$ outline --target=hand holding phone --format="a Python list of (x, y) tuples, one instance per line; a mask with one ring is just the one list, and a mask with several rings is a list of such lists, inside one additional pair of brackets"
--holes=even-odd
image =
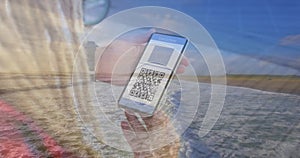
[(161, 99), (163, 94), (169, 83), (172, 75), (176, 72), (178, 66), (182, 58), (184, 49), (186, 46), (188, 41), (185, 37), (163, 34), (157, 33), (153, 33), (133, 73), (130, 78), (128, 83), (118, 101), (119, 106), (129, 111), (136, 112), (151, 116), (154, 112)]
[[(141, 118), (145, 124), (145, 127), (135, 115), (131, 115), (125, 112), (125, 117), (126, 115), (127, 120), (121, 122), (121, 127), (123, 131), (125, 137), (133, 152), (135, 157), (177, 157), (179, 148), (180, 147), (178, 134), (176, 133), (173, 127), (167, 127), (170, 123), (169, 117), (161, 111), (156, 111), (154, 115), (150, 117)], [(160, 130), (165, 129), (160, 132), (156, 135), (153, 135), (153, 131), (155, 133), (156, 130)], [(172, 142), (167, 143), (171, 138)]]

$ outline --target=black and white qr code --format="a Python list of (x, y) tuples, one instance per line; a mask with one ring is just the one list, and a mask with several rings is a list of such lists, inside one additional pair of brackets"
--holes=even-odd
[(157, 89), (165, 75), (165, 73), (163, 72), (152, 70), (153, 69), (142, 68), (140, 72), (137, 77), (136, 81), (130, 91), (129, 95), (146, 100), (151, 101), (152, 101), (155, 95)]

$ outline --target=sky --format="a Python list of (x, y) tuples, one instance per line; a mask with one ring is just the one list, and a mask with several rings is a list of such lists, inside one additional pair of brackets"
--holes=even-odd
[[(178, 10), (194, 18), (206, 28), (215, 41), (221, 52), (225, 62), (226, 68), (229, 73), (245, 73), (250, 64), (253, 70), (248, 73), (265, 74), (300, 75), (300, 0), (150, 0), (111, 0), (108, 16), (118, 12), (122, 10), (140, 6), (160, 6), (167, 7)], [(201, 63), (194, 63), (195, 66), (201, 66)], [(247, 66), (243, 65), (243, 61), (248, 62)], [(233, 57), (236, 61), (232, 60)]]

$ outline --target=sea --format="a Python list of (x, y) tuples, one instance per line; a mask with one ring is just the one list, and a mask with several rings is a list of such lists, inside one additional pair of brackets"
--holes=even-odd
[[(179, 128), (178, 133), (181, 139), (180, 157), (299, 157), (300, 141), (300, 96), (289, 94), (269, 92), (248, 88), (227, 86), (225, 98), (220, 114), (216, 114), (217, 119), (214, 125), (205, 135), (201, 135), (203, 121), (209, 108), (211, 100), (211, 84), (186, 81), (176, 81), (171, 83), (168, 90), (162, 99), (163, 105), (159, 105), (158, 110), (162, 110), (169, 115), (171, 124)], [(94, 86), (93, 93), (96, 96), (90, 109), (85, 107), (85, 110), (91, 110), (90, 115), (85, 115), (81, 118), (84, 125), (84, 133), (89, 144), (92, 144), (93, 148), (101, 151), (103, 157), (111, 157), (123, 155), (123, 157), (132, 156), (129, 152), (124, 152), (123, 150), (131, 151), (123, 136), (120, 127), (120, 122), (126, 120), (124, 113), (116, 104), (117, 100), (121, 93), (124, 87), (120, 86), (113, 86), (109, 84), (100, 82), (95, 82), (90, 86)], [(105, 125), (99, 129), (99, 124)], [(78, 106), (79, 112), (82, 107)]]

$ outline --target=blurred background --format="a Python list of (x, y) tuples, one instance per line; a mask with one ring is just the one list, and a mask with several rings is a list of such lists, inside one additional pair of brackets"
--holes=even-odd
[[(183, 0), (82, 0), (65, 0), (41, 1), (37, 0), (17, 1), (4, 0), (0, 6), (0, 157), (66, 157), (70, 156), (85, 157), (133, 157), (132, 153), (123, 151), (113, 148), (92, 136), (79, 119), (74, 104), (74, 87), (78, 90), (76, 95), (78, 100), (82, 100), (84, 107), (91, 107), (94, 101), (89, 95), (89, 73), (94, 73), (95, 57), (97, 46), (90, 37), (84, 45), (85, 51), (78, 50), (81, 44), (83, 36), (105, 18), (126, 9), (142, 6), (157, 6), (166, 7), (178, 10), (192, 17), (205, 27), (212, 37), (219, 48), (226, 68), (227, 88), (225, 101), (221, 115), (212, 130), (204, 137), (199, 137), (198, 133), (211, 98), (210, 76), (205, 62), (197, 52), (192, 52), (186, 55), (190, 58), (191, 65), (196, 71), (197, 79), (191, 81), (187, 71), (184, 84), (191, 85), (199, 85), (201, 93), (199, 107), (193, 122), (182, 136), (181, 157), (299, 157), (300, 143), (300, 30), (300, 1), (296, 0)], [(79, 72), (83, 72), (84, 80), (72, 80), (74, 59), (80, 59)], [(170, 94), (170, 104), (176, 109), (180, 104), (181, 91)], [(85, 117), (98, 114), (91, 108), (85, 108)], [(98, 93), (109, 99), (105, 90), (98, 89)], [(108, 111), (111, 118), (120, 118), (114, 112)], [(98, 82), (99, 87), (110, 88), (108, 84)]]

